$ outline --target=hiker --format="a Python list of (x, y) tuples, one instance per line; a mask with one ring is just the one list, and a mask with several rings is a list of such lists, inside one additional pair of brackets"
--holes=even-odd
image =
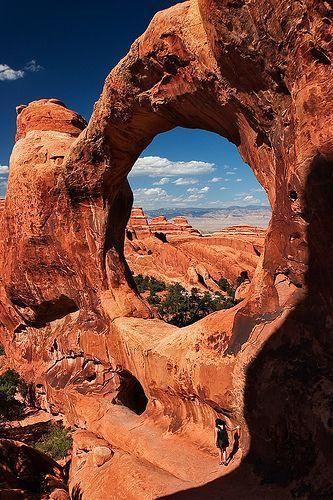
[(218, 417), (215, 422), (216, 434), (216, 445), (219, 449), (220, 453), (220, 465), (227, 465), (227, 450), (229, 443), (228, 431), (233, 432), (241, 428), (238, 425), (234, 428), (229, 428), (224, 420)]

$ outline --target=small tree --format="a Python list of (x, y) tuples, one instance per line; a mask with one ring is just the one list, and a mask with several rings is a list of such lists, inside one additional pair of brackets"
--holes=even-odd
[(11, 420), (21, 418), (23, 413), (23, 404), (15, 399), (16, 392), (21, 392), (21, 396), (25, 397), (26, 393), (24, 390), (26, 388), (26, 384), (22, 381), (17, 373), (13, 370), (7, 370), (0, 378), (0, 420)]
[(65, 457), (68, 451), (72, 446), (72, 438), (69, 433), (69, 429), (65, 428), (62, 424), (50, 424), (48, 432), (36, 443), (35, 447), (40, 451), (50, 456), (56, 460), (58, 460)]
[(217, 283), (220, 289), (225, 292), (229, 292), (231, 286), (227, 279), (223, 277), (221, 277), (218, 281)]

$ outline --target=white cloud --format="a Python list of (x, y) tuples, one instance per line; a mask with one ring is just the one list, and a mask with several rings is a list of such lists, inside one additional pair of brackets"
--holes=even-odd
[(173, 184), (180, 185), (190, 185), (197, 184), (199, 181), (195, 179), (189, 178), (191, 179), (179, 178), (174, 181), (173, 180)]
[(252, 192), (264, 192), (265, 191), (263, 187), (259, 187), (261, 188), (251, 189)]
[(235, 172), (231, 171), (228, 171), (227, 170), (226, 175), (235, 175)]
[(238, 178), (237, 177), (236, 182), (240, 182), (243, 180), (240, 178)]
[(207, 186), (206, 186), (202, 188), (189, 188), (188, 187), (187, 192), (198, 193), (204, 193), (208, 192), (210, 188)]
[(186, 162), (181, 161), (177, 162), (169, 160), (169, 159), (156, 156), (148, 156), (139, 158), (134, 165), (129, 175), (132, 176), (147, 175), (153, 177), (164, 175), (164, 176), (169, 177), (183, 175), (181, 176), (190, 175), (198, 175), (211, 173), (215, 171), (215, 164), (194, 160)]
[(11, 81), (19, 79), (24, 77), (24, 71), (22, 70), (15, 70), (10, 67), (6, 64), (0, 64), (0, 81)]
[(158, 181), (154, 182), (153, 185), (164, 185), (169, 183), (169, 178), (164, 177), (162, 178)]
[(228, 190), (229, 188), (224, 187), (226, 186), (222, 186), (221, 188), (220, 186), (220, 190)]
[(9, 173), (9, 167), (4, 165), (0, 165), (0, 175), (7, 174)]
[(242, 196), (244, 195), (233, 198), (237, 201), (241, 201), (245, 203), (258, 204), (260, 203), (260, 200), (256, 198), (252, 195), (250, 195)]
[(158, 197), (160, 198), (164, 198), (168, 197), (172, 198), (164, 189), (160, 188), (156, 187), (158, 188), (139, 188), (135, 190), (134, 189), (134, 194), (139, 197), (146, 198), (158, 199)]
[(36, 60), (31, 60), (25, 65), (23, 69), (16, 70), (12, 68), (6, 64), (0, 64), (0, 81), (12, 81), (23, 78), (26, 72), (37, 72), (43, 69), (37, 62)]
[(214, 177), (207, 182), (212, 183), (216, 183), (222, 180), (222, 178), (220, 177)]
[(168, 193), (162, 188), (157, 187), (155, 188), (139, 188), (134, 190), (134, 197), (136, 205), (142, 205), (146, 208), (155, 208), (159, 206), (167, 207), (170, 206), (183, 206), (185, 207), (189, 205), (189, 202), (195, 202), (203, 198), (205, 194), (198, 192), (193, 193), (190, 195), (182, 195), (178, 197)]

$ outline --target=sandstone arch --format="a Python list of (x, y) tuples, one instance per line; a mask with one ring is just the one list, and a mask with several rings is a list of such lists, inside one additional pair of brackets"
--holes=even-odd
[[(129, 53), (109, 75), (88, 126), (81, 133), (83, 120), (53, 100), (38, 101), (21, 110), (18, 119), (18, 140), (12, 155), (9, 187), (3, 214), (1, 317), (6, 352), (30, 381), (38, 382), (55, 363), (66, 379), (67, 358), (79, 373), (87, 356), (99, 359), (100, 373), (84, 398), (71, 381), (61, 391), (49, 385), (46, 390), (48, 403), (62, 410), (73, 423), (99, 435), (129, 453), (126, 437), (119, 437), (115, 409), (104, 394), (113, 387), (107, 376), (119, 365), (134, 375), (151, 401), (140, 419), (143, 429), (166, 432), (166, 453), (163, 459), (137, 430), (131, 442), (134, 453), (170, 474), (167, 481), (151, 471), (142, 473), (153, 497), (206, 483), (210, 460), (202, 450), (212, 445), (211, 426), (217, 411), (243, 426), (242, 450), (253, 463), (260, 459), (259, 474), (285, 487), (301, 488), (304, 475), (312, 494), (329, 491), (328, 465), (333, 457), (322, 443), (330, 439), (328, 397), (332, 377), (328, 365), (332, 354), (330, 296), (331, 267), (319, 263), (330, 257), (332, 237), (330, 230), (323, 239), (322, 221), (331, 213), (330, 197), (332, 150), (331, 21), (333, 12), (328, 2), (303, 2), (190, 0), (156, 15), (146, 33), (133, 44)], [(180, 331), (155, 319), (133, 288), (123, 253), (123, 239), (132, 199), (126, 176), (135, 160), (155, 135), (179, 125), (214, 131), (234, 142), (268, 193), (273, 215), (260, 265), (255, 276), (250, 299), (233, 310), (213, 315)], [(289, 436), (296, 452), (290, 478), (281, 467), (278, 479), (271, 476), (277, 454), (290, 464), (278, 419), (286, 421), (284, 436)], [(285, 404), (278, 405), (273, 431), (269, 425), (271, 403), (266, 379), (277, 389), (276, 379), (286, 388), (280, 395), (290, 402), (289, 415)], [(194, 456), (189, 468), (180, 460), (176, 466), (171, 458), (178, 444), (193, 441), (201, 462), (199, 471)], [(318, 452), (307, 470), (302, 469), (304, 436)], [(39, 129), (41, 121), (32, 118), (47, 109), (56, 118)], [(311, 364), (312, 378), (304, 380), (296, 358), (299, 351), (306, 370)], [(255, 408), (252, 382), (259, 384), (263, 398)], [(58, 313), (60, 296), (74, 307)], [(245, 465), (223, 484), (235, 485)], [(315, 284), (319, 270), (324, 282), (325, 294)], [(60, 352), (50, 354), (50, 346), (56, 336)], [(44, 315), (48, 305), (57, 310), (56, 318)], [(319, 364), (314, 365), (309, 361), (314, 352)], [(293, 376), (300, 395), (293, 394)]]

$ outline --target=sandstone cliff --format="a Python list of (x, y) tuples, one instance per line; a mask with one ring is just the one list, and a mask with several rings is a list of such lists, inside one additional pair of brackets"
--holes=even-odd
[[(305, 495), (309, 498), (332, 495), (330, 467), (333, 462), (331, 400), (332, 374), (332, 193), (333, 189), (332, 140), (332, 4), (315, 0), (296, 2), (269, 0), (189, 0), (156, 15), (144, 35), (133, 44), (128, 54), (110, 73), (88, 126), (60, 103), (44, 99), (19, 110), (17, 140), (10, 163), (9, 186), (2, 218), (1, 247), (1, 337), (10, 363), (36, 386), (40, 403), (50, 411), (62, 413), (84, 433), (77, 435), (70, 482), (73, 498), (154, 498), (165, 495), (220, 498), (221, 490), (230, 498), (282, 498)], [(135, 291), (123, 253), (125, 229), (133, 200), (126, 178), (134, 162), (155, 135), (177, 126), (200, 128), (220, 134), (234, 143), (268, 193), (273, 214), (248, 298), (231, 310), (218, 312), (189, 327), (179, 329), (153, 318), (150, 309)], [(214, 419), (219, 415), (242, 426), (240, 449), (227, 469), (219, 469), (213, 434)], [(90, 457), (104, 455), (97, 447), (113, 449), (104, 465)]]

